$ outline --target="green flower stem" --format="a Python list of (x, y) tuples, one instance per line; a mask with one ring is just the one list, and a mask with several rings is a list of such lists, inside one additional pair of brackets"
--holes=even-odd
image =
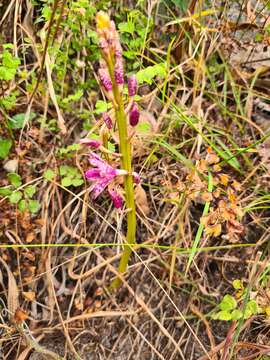
[[(113, 68), (114, 69), (113, 63), (109, 59), (107, 63), (113, 86), (113, 91), (115, 102), (115, 112), (118, 130), (121, 159), (121, 164), (123, 169), (127, 170), (128, 175), (124, 177), (125, 197), (127, 212), (127, 231), (126, 240), (127, 244), (134, 244), (136, 235), (136, 209), (134, 193), (134, 185), (132, 171), (132, 166), (131, 145), (128, 139), (127, 122), (126, 113), (125, 115), (123, 99), (118, 86), (115, 81)], [(119, 265), (118, 270), (120, 274), (124, 273), (126, 270), (130, 256), (132, 251), (132, 247), (125, 246), (123, 252)], [(116, 278), (111, 284), (110, 288), (115, 289), (119, 287), (121, 283), (120, 278)]]

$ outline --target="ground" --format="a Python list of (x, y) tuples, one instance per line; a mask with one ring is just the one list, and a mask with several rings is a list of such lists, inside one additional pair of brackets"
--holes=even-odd
[[(270, 359), (269, 223), (270, 133), (269, 74), (270, 9), (267, 1), (259, 0), (210, 2), (177, 0), (159, 1), (14, 0), (0, 4), (1, 51), (0, 56), (1, 97), (0, 102), (0, 336), (0, 360), (75, 359), (147, 360), (152, 359), (228, 360)], [(139, 84), (136, 97), (140, 110), (140, 120), (132, 137), (132, 164), (142, 181), (135, 189), (137, 212), (136, 243), (120, 287), (112, 292), (110, 284), (116, 276), (127, 226), (125, 209), (115, 209), (105, 190), (94, 202), (89, 182), (84, 175), (89, 167), (89, 149), (79, 143), (86, 136), (107, 142), (101, 114), (107, 111), (113, 115), (113, 107), (98, 79), (100, 53), (95, 18), (99, 10), (108, 12), (116, 24), (124, 51), (125, 79), (135, 73)], [(119, 152), (119, 137), (115, 127), (109, 134), (108, 150), (115, 153)], [(117, 186), (121, 189), (124, 179), (120, 178)], [(124, 96), (129, 92), (124, 86)]]

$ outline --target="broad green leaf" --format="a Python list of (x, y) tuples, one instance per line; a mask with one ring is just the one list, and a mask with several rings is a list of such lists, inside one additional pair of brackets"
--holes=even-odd
[(245, 309), (244, 310), (244, 319), (248, 319), (249, 318), (253, 315), (256, 315), (258, 312), (258, 306), (255, 300), (250, 300), (247, 304)]
[(15, 173), (9, 173), (7, 176), (11, 184), (16, 188), (20, 187), (22, 185), (21, 176), (19, 174)]
[(12, 145), (12, 141), (8, 139), (0, 139), (0, 157), (1, 159), (5, 159), (8, 155), (11, 147)]
[(32, 198), (36, 191), (36, 186), (32, 185), (27, 186), (24, 190), (24, 196), (25, 194), (28, 198)]
[(13, 192), (9, 197), (9, 201), (13, 204), (17, 204), (21, 199), (23, 194), (21, 193), (23, 192), (17, 191)]
[(231, 296), (232, 295), (226, 294), (223, 298), (220, 304), (220, 309), (224, 311), (230, 311), (235, 309), (237, 305), (237, 304), (236, 300)]
[(79, 90), (74, 94), (70, 95), (62, 100), (64, 104), (69, 104), (67, 103), (78, 101), (83, 95), (83, 90)]
[(71, 186), (72, 185), (72, 181), (73, 179), (69, 177), (64, 177), (63, 179), (62, 177), (61, 184), (62, 186), (67, 187)]
[(156, 76), (160, 76), (158, 77), (163, 78), (165, 77), (167, 72), (166, 69), (166, 64), (164, 63), (160, 63), (162, 64), (157, 64), (153, 66), (149, 66), (137, 72), (136, 77), (139, 84), (145, 83), (152, 84), (153, 80)]
[(120, 32), (124, 32), (128, 33), (132, 35), (134, 34), (135, 27), (133, 22), (129, 21), (130, 22), (123, 22), (118, 24), (118, 28)]
[(59, 169), (59, 172), (61, 176), (66, 175), (68, 173), (69, 169), (69, 167), (65, 165), (61, 165)]
[(232, 284), (234, 288), (234, 289), (239, 290), (243, 289), (243, 284), (241, 280), (239, 279), (235, 279)]
[[(19, 129), (23, 128), (25, 117), (25, 113), (20, 113), (15, 115), (10, 119), (8, 123), (10, 128), (15, 129)], [(37, 115), (33, 112), (32, 111), (29, 115), (29, 120), (31, 121)]]
[(19, 201), (18, 205), (18, 209), (22, 212), (24, 212), (27, 208), (27, 204), (26, 200), (23, 199)]
[(28, 205), (29, 211), (33, 214), (34, 214), (38, 212), (40, 208), (40, 204), (38, 200), (30, 200), (28, 201)]
[(48, 169), (44, 172), (43, 176), (45, 179), (49, 181), (54, 179), (55, 175), (55, 173), (52, 169)]
[(215, 320), (219, 320), (228, 321), (232, 319), (232, 316), (230, 312), (225, 310), (224, 310), (222, 311), (221, 311), (214, 315), (213, 318)]
[(238, 310), (240, 309), (236, 309), (231, 312), (231, 316), (232, 320), (240, 320), (238, 319), (242, 318), (243, 314), (242, 311)]
[(2, 187), (1, 189), (0, 187), (0, 196), (9, 196), (12, 192), (12, 190), (11, 189), (6, 187)]
[(76, 187), (78, 186), (82, 186), (80, 185), (84, 184), (84, 180), (81, 178), (76, 178), (72, 180), (72, 185)]
[(95, 113), (98, 115), (103, 113), (104, 112), (108, 111), (109, 108), (111, 108), (111, 104), (108, 104), (106, 101), (98, 100), (95, 105)]

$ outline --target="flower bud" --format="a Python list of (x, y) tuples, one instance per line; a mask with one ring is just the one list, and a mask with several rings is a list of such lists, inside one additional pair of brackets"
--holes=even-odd
[(113, 127), (113, 123), (111, 117), (107, 114), (109, 113), (104, 112), (103, 114), (102, 112), (102, 117), (104, 121), (104, 122), (109, 130), (111, 130)]
[(134, 172), (132, 173), (134, 181), (136, 184), (140, 184), (141, 180), (140, 179), (140, 175), (136, 172)]
[(123, 207), (123, 199), (115, 190), (109, 189), (108, 190), (109, 194), (112, 200), (115, 207), (115, 208), (119, 209)]
[(135, 75), (131, 75), (133, 76), (129, 77), (128, 82), (128, 93), (130, 97), (133, 97), (137, 92), (137, 80)]
[(133, 102), (129, 115), (129, 121), (130, 125), (134, 127), (135, 126), (138, 124), (140, 115), (139, 109), (137, 103)]
[(100, 141), (99, 141), (95, 139), (94, 139), (85, 138), (80, 140), (80, 143), (90, 147), (94, 149), (98, 149), (101, 145)]
[(122, 57), (117, 57), (116, 60), (114, 69), (115, 79), (115, 80), (118, 85), (123, 85), (124, 83), (124, 73)]
[(110, 19), (109, 15), (102, 11), (99, 11), (96, 16), (97, 29), (100, 30), (105, 30), (110, 28)]
[(98, 72), (100, 79), (101, 82), (105, 90), (108, 92), (112, 91), (112, 83), (108, 72), (107, 69), (103, 68), (100, 68), (98, 71)]

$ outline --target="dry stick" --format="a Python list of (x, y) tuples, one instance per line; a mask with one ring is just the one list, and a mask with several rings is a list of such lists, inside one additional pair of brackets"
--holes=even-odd
[(28, 103), (29, 104), (31, 103), (40, 83), (45, 62), (46, 54), (48, 49), (50, 33), (51, 33), (52, 27), (53, 22), (55, 14), (57, 9), (58, 3), (61, 0), (54, 0), (54, 3), (48, 26), (48, 30), (47, 35), (45, 42), (44, 51), (42, 56), (40, 70), (36, 84), (30, 97), (30, 99)]
[(62, 133), (66, 134), (67, 131), (61, 113), (59, 114), (60, 111), (57, 103), (54, 91), (52, 91), (53, 86), (52, 85), (51, 81), (49, 64), (49, 59), (47, 49), (48, 51), (49, 40), (52, 28), (52, 26), (55, 14), (58, 6), (59, 0), (54, 0), (54, 4), (53, 7), (48, 26), (47, 36), (46, 37), (43, 55), (42, 56), (40, 70), (37, 81), (32, 93), (28, 102), (28, 105), (32, 105), (33, 99), (38, 87), (41, 80), (43, 69), (46, 62), (46, 67), (48, 76), (49, 88), (51, 97), (52, 95), (52, 100), (56, 108), (57, 113), (58, 117), (59, 127)]

